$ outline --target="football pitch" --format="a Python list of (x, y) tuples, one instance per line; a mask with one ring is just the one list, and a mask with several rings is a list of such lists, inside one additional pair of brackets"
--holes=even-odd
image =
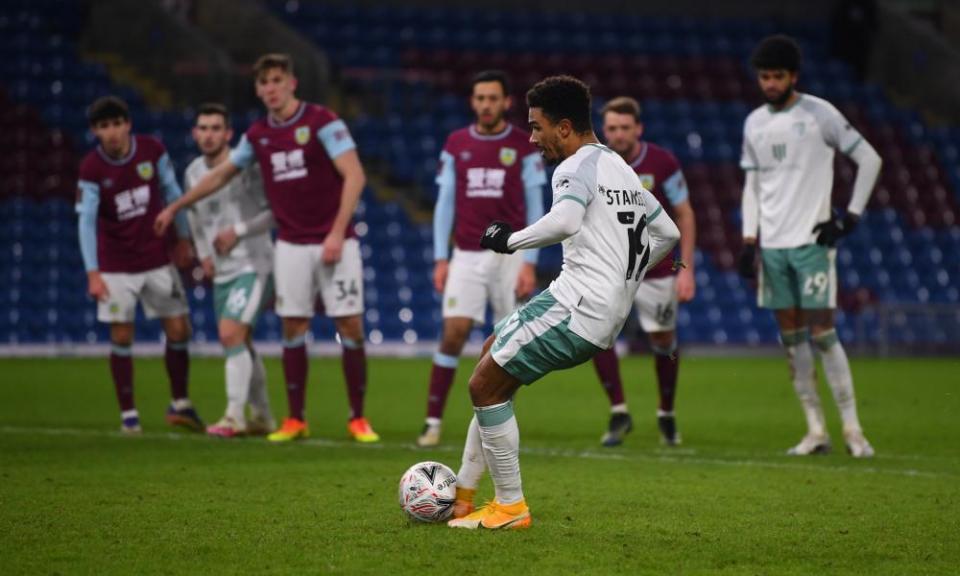
[[(367, 414), (384, 441), (378, 446), (358, 446), (346, 439), (346, 398), (338, 359), (313, 359), (311, 365), (307, 413), (314, 437), (298, 444), (268, 445), (264, 439), (218, 440), (170, 430), (162, 420), (168, 393), (161, 359), (137, 359), (135, 369), (137, 401), (144, 427), (143, 438), (122, 438), (107, 362), (82, 359), (0, 360), (0, 571), (4, 574), (451, 574), (722, 574), (726, 575), (895, 574), (958, 574), (960, 559), (960, 361), (911, 359), (852, 359), (863, 425), (879, 456), (858, 462), (844, 454), (838, 419), (826, 385), (820, 386), (836, 450), (828, 456), (790, 458), (783, 452), (803, 435), (804, 422), (783, 361), (778, 358), (685, 358), (681, 367), (677, 415), (685, 444), (675, 449), (660, 448), (656, 432), (653, 370), (647, 358), (628, 358), (622, 364), (628, 401), (636, 426), (622, 448), (602, 449), (598, 443), (607, 421), (607, 402), (590, 365), (552, 375), (517, 394), (516, 411), (520, 426), (524, 490), (535, 521), (530, 531), (474, 532), (408, 522), (397, 505), (397, 483), (402, 472), (416, 461), (435, 459), (457, 469), (470, 408), (465, 384), (475, 361), (464, 358), (448, 407), (443, 445), (437, 450), (416, 450), (413, 442), (422, 424), (429, 360), (371, 359)], [(191, 393), (202, 417), (213, 422), (224, 409), (221, 360), (193, 359)], [(285, 414), (280, 363), (267, 361), (275, 415)], [(485, 478), (478, 496), (492, 498), (492, 484)]]

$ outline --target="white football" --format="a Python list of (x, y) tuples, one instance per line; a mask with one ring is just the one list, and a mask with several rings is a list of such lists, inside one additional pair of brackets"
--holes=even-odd
[(402, 476), (399, 485), (399, 501), (401, 508), (411, 517), (422, 522), (438, 522), (446, 520), (452, 513), (456, 495), (457, 478), (453, 471), (442, 463), (427, 461), (412, 465)]

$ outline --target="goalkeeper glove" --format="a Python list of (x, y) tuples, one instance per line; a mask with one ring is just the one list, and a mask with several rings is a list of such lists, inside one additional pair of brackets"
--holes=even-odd
[(745, 279), (752, 279), (756, 277), (755, 263), (756, 253), (756, 244), (744, 244), (741, 250), (738, 261), (738, 271), (740, 276)]
[(482, 248), (489, 249), (495, 252), (505, 254), (511, 254), (516, 251), (508, 249), (508, 241), (512, 231), (510, 224), (500, 221), (495, 221), (489, 225), (481, 238), (480, 244)]
[(842, 218), (835, 210), (831, 219), (817, 224), (813, 229), (813, 233), (818, 233), (817, 240), (817, 244), (830, 247), (834, 246), (838, 240), (851, 233), (856, 227), (859, 221), (859, 217), (849, 212), (847, 212)]

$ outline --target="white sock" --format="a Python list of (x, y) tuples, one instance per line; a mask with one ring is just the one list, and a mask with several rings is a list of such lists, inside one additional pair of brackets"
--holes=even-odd
[(629, 413), (628, 408), (626, 403), (619, 403), (611, 406), (611, 413), (614, 414), (621, 413), (625, 414)]
[(251, 409), (252, 416), (259, 418), (264, 418), (268, 419), (272, 418), (267, 387), (267, 376), (265, 366), (262, 358), (251, 346), (250, 351), (253, 361), (248, 399)]
[(815, 369), (812, 350), (808, 338), (808, 333), (806, 329), (789, 332), (782, 332), (781, 336), (788, 358), (794, 387), (806, 418), (809, 434), (821, 436), (826, 435), (824, 418), (820, 400), (816, 388)]
[(486, 467), (481, 440), (480, 431), (476, 416), (474, 416), (470, 422), (464, 447), (461, 466), (457, 478), (458, 487), (475, 490), (480, 482)]
[(847, 356), (843, 347), (838, 340), (835, 330), (831, 330), (813, 338), (820, 353), (825, 374), (842, 418), (844, 430), (861, 430), (861, 426), (859, 421), (851, 372)]
[(479, 428), (484, 457), (495, 487), (496, 502), (503, 504), (511, 504), (521, 501), (523, 497), (519, 464), (519, 431), (511, 400), (506, 402), (485, 407), (474, 407), (475, 413)]
[(226, 373), (227, 407), (226, 415), (232, 419), (240, 426), (245, 426), (245, 407), (249, 393), (251, 376), (253, 369), (253, 360), (245, 344), (226, 349), (225, 375)]

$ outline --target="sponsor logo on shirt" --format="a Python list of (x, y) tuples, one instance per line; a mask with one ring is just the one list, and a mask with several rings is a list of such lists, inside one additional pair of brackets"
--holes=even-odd
[(154, 169), (152, 163), (148, 162), (143, 162), (137, 165), (137, 170), (138, 174), (143, 180), (148, 181), (153, 177), (154, 173)]
[(273, 179), (275, 182), (279, 182), (303, 178), (307, 176), (307, 169), (305, 165), (304, 153), (303, 149), (296, 149), (291, 151), (280, 151), (272, 153), (270, 157)]
[(504, 169), (482, 168), (476, 167), (467, 169), (467, 184), (466, 197), (471, 198), (499, 198), (503, 197), (503, 189), (506, 172)]
[(517, 153), (516, 149), (511, 148), (507, 147), (502, 147), (499, 152), (499, 160), (504, 166), (509, 167), (515, 164), (517, 157)]
[(296, 142), (300, 145), (305, 145), (309, 141), (310, 135), (310, 130), (309, 126), (301, 126), (296, 129), (294, 134)]
[(142, 185), (135, 188), (118, 193), (114, 198), (115, 206), (118, 220), (125, 221), (145, 214), (147, 210), (150, 200), (150, 189), (149, 185)]

